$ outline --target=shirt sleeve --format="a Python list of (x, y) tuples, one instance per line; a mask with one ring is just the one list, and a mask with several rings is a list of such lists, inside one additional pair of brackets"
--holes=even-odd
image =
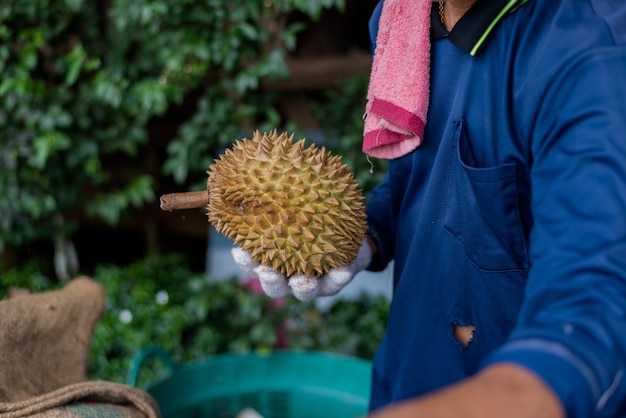
[[(531, 138), (530, 154), (532, 159), (530, 170), (533, 226), (530, 235), (530, 266), (524, 302), (519, 320), (508, 341), (485, 360), (483, 367), (498, 362), (512, 362), (522, 365), (542, 378), (559, 396), (569, 417), (609, 417), (622, 416), (626, 394), (626, 228), (626, 76), (626, 47), (607, 34), (605, 42), (597, 39), (603, 33), (596, 30), (585, 33), (581, 24), (582, 33), (568, 46), (556, 39), (561, 28), (552, 26), (540, 53), (529, 60), (528, 84), (518, 92), (520, 131)], [(620, 6), (624, 18), (626, 7)]]
[(370, 37), (370, 49), (373, 56), (375, 50), (376, 44), (376, 39), (378, 32), (378, 26), (380, 18), (382, 11), (383, 4), (383, 0), (381, 0), (376, 6), (373, 11), (368, 24), (368, 28)]
[(367, 234), (376, 244), (377, 250), (368, 269), (371, 271), (383, 271), (392, 258), (394, 251), (395, 224), (391, 201), (391, 196), (389, 184), (389, 176), (387, 172), (380, 184), (375, 187), (369, 194), (367, 198), (367, 211), (368, 227)]

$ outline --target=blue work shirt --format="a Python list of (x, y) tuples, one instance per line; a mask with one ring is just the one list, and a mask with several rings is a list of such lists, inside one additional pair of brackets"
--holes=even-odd
[[(368, 195), (369, 232), (379, 249), (369, 269), (378, 271), (394, 260), (394, 291), (387, 330), (374, 359), (371, 409), (416, 396), (461, 380), (492, 363), (508, 362), (520, 365), (539, 375), (558, 395), (569, 417), (626, 417), (626, 132), (626, 4), (621, 0), (479, 0), (447, 35), (436, 16), (432, 19), (431, 98), (423, 144), (410, 154), (390, 162), (384, 181)], [(455, 326), (475, 326), (472, 340), (466, 347), (452, 334)], [(374, 40), (381, 8), (379, 4), (370, 23)]]

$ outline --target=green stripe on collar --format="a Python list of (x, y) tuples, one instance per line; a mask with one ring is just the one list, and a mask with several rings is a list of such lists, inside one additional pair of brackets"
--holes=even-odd
[(437, 2), (433, 2), (433, 8), (431, 16), (431, 35), (432, 39), (437, 39), (445, 37), (458, 48), (472, 56), (477, 56), (485, 46), (491, 34), (505, 16), (514, 12), (519, 9), (522, 5), (528, 2), (528, 0), (478, 0), (455, 25), (453, 29), (449, 32), (444, 28), (440, 20), (437, 8)]
[(470, 51), (470, 56), (476, 56), (482, 47), (485, 43), (489, 36), (497, 25), (506, 14), (511, 13), (515, 11), (529, 0), (510, 0), (504, 8), (500, 12), (486, 29), (482, 35), (478, 40)]

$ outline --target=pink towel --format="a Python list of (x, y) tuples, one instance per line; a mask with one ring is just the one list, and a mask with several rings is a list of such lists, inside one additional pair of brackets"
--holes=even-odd
[(385, 0), (380, 19), (367, 98), (364, 132), (363, 152), (377, 158), (393, 159), (403, 156), (417, 148), (422, 142), (429, 101), (430, 75), (430, 17), (432, 0)]

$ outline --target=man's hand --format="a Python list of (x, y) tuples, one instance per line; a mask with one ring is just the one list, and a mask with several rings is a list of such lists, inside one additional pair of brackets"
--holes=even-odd
[(331, 269), (327, 275), (319, 277), (309, 277), (302, 275), (287, 277), (278, 271), (260, 264), (253, 260), (247, 252), (238, 247), (233, 248), (231, 252), (236, 263), (240, 268), (252, 276), (258, 278), (265, 293), (272, 298), (282, 297), (292, 294), (300, 300), (309, 300), (318, 296), (330, 296), (337, 293), (352, 280), (355, 274), (364, 269), (370, 264), (372, 257), (372, 250), (368, 241), (364, 239), (356, 258), (352, 264)]
[(565, 414), (561, 403), (549, 387), (535, 375), (520, 366), (509, 364), (493, 364), (476, 375), (461, 382), (422, 397), (400, 402), (372, 413), (368, 418), (460, 418), (564, 418)]

